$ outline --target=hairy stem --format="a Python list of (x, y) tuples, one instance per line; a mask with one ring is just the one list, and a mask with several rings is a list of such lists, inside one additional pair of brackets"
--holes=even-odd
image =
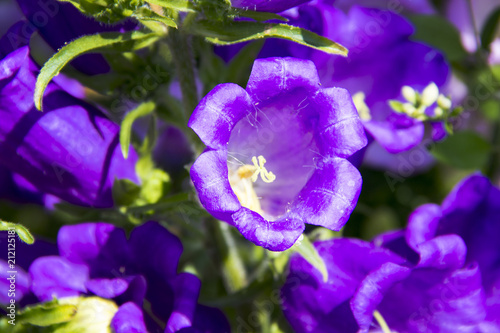
[(225, 285), (229, 293), (233, 293), (247, 286), (248, 282), (247, 273), (242, 260), (238, 252), (238, 249), (234, 238), (231, 232), (229, 224), (219, 221), (213, 221), (215, 225), (215, 237), (219, 248), (219, 252), (221, 256), (221, 260), (222, 272)]

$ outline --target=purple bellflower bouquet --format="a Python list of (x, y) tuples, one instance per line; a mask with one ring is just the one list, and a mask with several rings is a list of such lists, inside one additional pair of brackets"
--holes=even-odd
[(250, 333), (460, 332), (481, 333), (500, 332), (500, 68), (497, 62), (500, 36), (500, 4), (495, 1), (393, 1), (309, 0), (3, 0), (0, 11), (0, 332), (117, 333)]

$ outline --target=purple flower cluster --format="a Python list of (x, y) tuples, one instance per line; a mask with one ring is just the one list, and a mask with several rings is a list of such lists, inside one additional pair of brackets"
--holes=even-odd
[(282, 291), (284, 313), (297, 332), (367, 332), (371, 329), (381, 329), (385, 326), (399, 332), (496, 332), (500, 330), (499, 294), (500, 272), (498, 265), (500, 254), (497, 238), (500, 233), (500, 190), (492, 185), (487, 178), (480, 175), (473, 175), (463, 181), (450, 193), (441, 206), (429, 204), (420, 207), (411, 215), (406, 229), (381, 235), (371, 243), (352, 239), (336, 239), (317, 243), (316, 247), (328, 266), (329, 278), (326, 283), (322, 281), (321, 274), (299, 256), (292, 259), (289, 275)]
[[(267, 41), (259, 57), (280, 56), (289, 56), (312, 60), (316, 65), (322, 84), (327, 87), (341, 87), (347, 89), (353, 97), (370, 140), (374, 140), (392, 154), (406, 151), (418, 145), (424, 137), (424, 125), (417, 115), (410, 116), (408, 112), (397, 112), (390, 107), (389, 100), (407, 101), (402, 91), (404, 87), (411, 87), (414, 91), (422, 93), (426, 87), (433, 83), (442, 90), (449, 79), (449, 67), (441, 53), (435, 49), (411, 39), (414, 29), (407, 19), (387, 9), (392, 7), (388, 4), (382, 9), (361, 7), (350, 2), (331, 5), (331, 1), (318, 0), (289, 10), (282, 14), (289, 19), (290, 24), (313, 31), (347, 47), (349, 51), (348, 57), (334, 56), (290, 42), (274, 39)], [(235, 48), (220, 48), (218, 52), (226, 59), (234, 54)], [(436, 100), (426, 108), (421, 110), (422, 114), (433, 115)], [(421, 1), (421, 11), (429, 12), (423, 8), (429, 5)], [(435, 139), (443, 138), (436, 135)]]
[[(95, 330), (86, 317), (91, 317), (105, 329), (118, 333), (143, 332), (225, 333), (232, 329), (223, 311), (200, 304), (201, 279), (206, 282), (202, 294), (233, 317), (232, 326), (239, 324), (243, 311), (256, 309), (270, 286), (286, 275), (281, 291), (282, 308), (256, 317), (262, 331), (273, 332), (284, 315), (295, 332), (334, 333), (365, 332), (500, 333), (500, 189), (479, 173), (467, 177), (453, 189), (441, 204), (424, 204), (412, 212), (405, 228), (385, 232), (370, 241), (333, 236), (327, 229), (340, 232), (357, 206), (363, 181), (358, 165), (368, 160), (385, 169), (395, 169), (394, 157), (410, 159), (427, 134), (437, 142), (453, 131), (449, 120), (459, 114), (453, 96), (444, 96), (451, 79), (451, 68), (440, 51), (415, 39), (413, 25), (401, 13), (439, 14), (431, 1), (339, 0), (232, 0), (216, 6), (212, 0), (183, 4), (159, 1), (118, 1), (61, 3), (54, 0), (15, 0), (23, 17), (9, 28), (0, 22), (0, 80), (0, 209), (8, 209), (0, 224), (15, 240), (10, 221), (38, 212), (53, 223), (42, 235), (57, 235), (57, 246), (39, 239), (31, 246), (21, 243), (25, 229), (21, 229), (15, 265), (0, 258), (0, 304), (16, 303), (22, 309), (19, 324), (30, 331), (33, 312), (24, 306), (76, 305), (72, 319), (58, 318), (44, 330), (64, 327), (68, 331)], [(45, 51), (55, 51), (79, 37), (110, 31), (126, 33), (115, 38), (110, 35), (111, 45), (85, 49), (112, 55), (86, 54), (71, 61), (69, 74), (86, 82), (103, 81), (89, 87), (61, 73), (52, 79), (43, 92), (44, 112), (36, 111), (33, 96)], [(482, 50), (466, 59), (451, 61), (473, 85), (482, 81), (486, 66), (495, 62), (498, 39), (493, 30), (482, 32), (480, 40), (492, 40), (491, 45), (479, 45), (476, 30), (463, 22), (486, 21), (485, 11), (463, 17), (465, 1), (444, 1), (441, 8), (461, 30), (468, 51)], [(229, 76), (240, 82), (250, 57), (243, 53), (226, 67), (206, 52), (204, 42), (246, 41), (269, 35), (291, 38), (266, 40), (253, 66), (246, 87), (227, 82)], [(238, 21), (237, 15), (259, 18), (280, 17), (251, 11), (278, 13), (290, 23), (347, 46), (348, 57), (327, 54), (321, 39), (305, 33), (303, 43), (292, 43), (299, 29), (259, 22)], [(479, 138), (463, 146), (490, 161), (483, 169), (493, 180), (499, 152)], [(107, 108), (130, 98), (126, 92), (144, 89), (144, 98), (136, 98), (121, 126), (110, 119)], [(488, 79), (483, 88), (493, 93), (480, 101), (484, 113), (498, 123), (495, 79)], [(152, 62), (166, 72), (154, 87), (132, 86)], [(368, 196), (380, 196), (383, 203), (373, 206), (393, 211), (392, 200), (381, 197), (389, 192), (367, 185)], [(220, 220), (236, 228), (244, 238), (233, 239), (232, 231), (210, 225)], [(16, 295), (9, 297), (9, 269), (16, 269)], [(103, 19), (131, 18), (114, 25), (104, 25), (81, 12)], [(495, 145), (500, 141), (500, 122), (487, 133)], [(114, 224), (127, 220), (135, 224), (130, 233)], [(236, 55), (234, 47), (216, 50), (225, 58)], [(420, 165), (429, 166), (434, 160), (426, 149)], [(192, 130), (206, 147), (193, 156), (199, 143), (188, 131)], [(194, 109), (200, 91), (214, 87)], [(70, 46), (48, 61), (71, 55)], [(213, 256), (218, 271), (201, 261)], [(150, 219), (175, 225), (171, 231)], [(368, 198), (359, 212), (373, 208)], [(481, 0), (491, 9), (500, 7), (489, 0)], [(192, 202), (193, 186), (200, 202)], [(381, 174), (363, 169), (363, 176)], [(103, 41), (95, 36), (83, 41)], [(209, 219), (198, 203), (214, 218)], [(312, 245), (308, 239), (322, 239)], [(127, 159), (121, 151), (129, 148)], [(194, 159), (188, 175), (186, 167)]]
[(50, 301), (55, 297), (63, 300), (68, 297), (87, 296), (93, 295), (116, 302), (119, 306), (111, 321), (111, 328), (116, 332), (177, 332), (189, 328), (197, 332), (229, 332), (228, 322), (220, 311), (197, 304), (200, 282), (198, 278), (188, 273), (177, 273), (178, 260), (182, 252), (182, 246), (179, 240), (156, 222), (147, 222), (133, 230), (128, 240), (123, 230), (106, 223), (89, 223), (62, 227), (59, 232), (57, 242), (60, 255), (39, 257), (30, 264), (29, 271), (31, 282), (30, 289), (40, 301)]
[(119, 126), (108, 119), (97, 108), (69, 94), (83, 89), (79, 84), (61, 77), (47, 87), (44, 97), (44, 113), (35, 110), (33, 99), (36, 78), (39, 69), (30, 57), (28, 47), (22, 47), (8, 55), (0, 61), (0, 115), (2, 119), (0, 126), (0, 156), (10, 156), (2, 159), (0, 163), (12, 172), (18, 174), (42, 192), (54, 195), (73, 204), (98, 207), (109, 207), (113, 205), (111, 190), (115, 178), (127, 178), (138, 183), (134, 165), (138, 157), (133, 151), (127, 161), (122, 156), (118, 139)]
[(197, 159), (191, 169), (191, 177), (202, 204), (212, 215), (233, 225), (249, 240), (270, 250), (281, 251), (291, 247), (304, 230), (304, 223), (319, 225), (335, 230), (342, 228), (354, 208), (361, 189), (361, 177), (358, 171), (347, 159), (367, 144), (361, 122), (348, 92), (340, 88), (322, 89), (314, 64), (310, 61), (291, 58), (270, 58), (257, 60), (254, 64), (246, 90), (232, 83), (218, 85), (202, 100), (192, 115), (188, 125), (197, 133), (207, 148)]

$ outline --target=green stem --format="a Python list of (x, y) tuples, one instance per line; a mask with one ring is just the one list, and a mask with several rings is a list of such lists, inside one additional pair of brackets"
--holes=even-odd
[(198, 103), (198, 95), (195, 81), (194, 66), (194, 61), (191, 48), (189, 44), (189, 36), (176, 29), (170, 28), (167, 41), (170, 48), (174, 64), (176, 68), (176, 72), (178, 77), (182, 93), (182, 97), (184, 113), (184, 123), (187, 123), (188, 119)]
[(467, 0), (471, 22), (475, 38), (476, 42), (477, 50), (479, 52), (481, 48), (481, 43), (478, 29), (474, 15), (473, 5), (472, 4), (472, 0)]
[(242, 260), (238, 252), (238, 249), (234, 238), (231, 232), (229, 224), (219, 221), (214, 221), (215, 236), (221, 257), (222, 272), (225, 285), (229, 293), (233, 293), (246, 287), (248, 283), (247, 273)]

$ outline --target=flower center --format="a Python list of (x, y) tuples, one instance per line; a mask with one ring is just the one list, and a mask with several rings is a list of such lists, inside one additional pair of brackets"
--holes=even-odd
[(267, 170), (265, 166), (266, 160), (261, 154), (257, 157), (253, 155), (252, 160), (253, 165), (246, 164), (239, 167), (235, 172), (231, 170), (229, 172), (229, 178), (230, 184), (239, 201), (243, 206), (252, 210), (260, 214), (263, 214), (259, 199), (254, 189), (253, 185), (257, 180), (260, 174), (260, 179), (266, 183), (272, 183), (277, 177), (271, 172)]

